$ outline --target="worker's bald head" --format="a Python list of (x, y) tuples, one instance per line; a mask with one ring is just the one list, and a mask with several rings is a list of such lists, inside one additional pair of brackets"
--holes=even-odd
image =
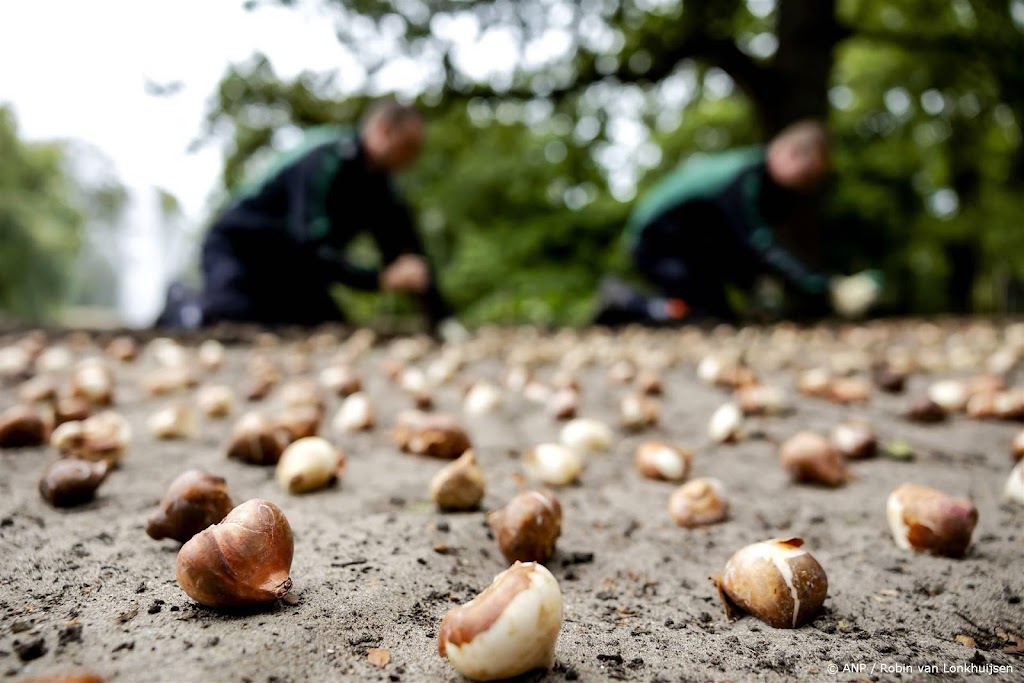
[(416, 109), (410, 106), (401, 104), (393, 100), (382, 100), (371, 106), (364, 117), (361, 132), (362, 141), (370, 162), (374, 167), (389, 171), (398, 171), (411, 165), (418, 157), (424, 141), (424, 126), (422, 117)]
[(815, 120), (801, 120), (787, 127), (776, 136), (769, 145), (767, 162), (770, 175), (777, 184), (785, 188), (798, 191), (808, 191), (814, 189), (827, 174), (830, 167), (830, 139), (824, 124)]

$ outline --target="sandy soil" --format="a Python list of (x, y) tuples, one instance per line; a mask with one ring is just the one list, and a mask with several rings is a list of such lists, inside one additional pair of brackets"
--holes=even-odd
[[(940, 425), (913, 425), (897, 415), (933, 378), (913, 375), (905, 395), (875, 393), (867, 406), (847, 407), (796, 395), (793, 415), (750, 420), (755, 437), (734, 445), (708, 444), (707, 418), (729, 395), (698, 380), (694, 363), (703, 353), (731, 345), (772, 350), (765, 334), (629, 333), (579, 342), (565, 336), (493, 341), (449, 383), (434, 390), (437, 409), (461, 416), (488, 477), (484, 510), (498, 508), (522, 486), (517, 453), (536, 443), (557, 439), (560, 425), (539, 405), (510, 390), (496, 414), (472, 417), (461, 412), (462, 381), (482, 376), (500, 382), (507, 361), (537, 353), (538, 377), (550, 380), (556, 368), (541, 352), (566, 360), (565, 348), (595, 348), (596, 362), (581, 369), (582, 414), (615, 424), (624, 387), (609, 380), (608, 369), (616, 354), (666, 362), (661, 425), (637, 434), (619, 431), (611, 452), (590, 456), (581, 484), (558, 490), (565, 517), (556, 555), (547, 564), (562, 585), (565, 608), (555, 668), (523, 676), (530, 681), (1022, 680), (1024, 620), (1024, 510), (999, 501), (1010, 468), (1009, 445), (1020, 424), (972, 421), (960, 415)], [(47, 447), (0, 451), (0, 673), (9, 680), (88, 668), (110, 681), (462, 681), (437, 651), (437, 629), (444, 612), (480, 592), (506, 565), (486, 527), (484, 512), (441, 514), (429, 503), (428, 482), (444, 462), (400, 453), (391, 443), (390, 425), (412, 401), (385, 377), (381, 364), (396, 348), (381, 343), (355, 363), (378, 410), (379, 426), (374, 432), (333, 439), (349, 457), (342, 483), (331, 489), (299, 497), (281, 492), (270, 469), (228, 461), (224, 449), (231, 421), (204, 420), (198, 440), (158, 442), (145, 429), (145, 417), (172, 400), (192, 396), (146, 397), (139, 380), (156, 366), (152, 357), (118, 365), (117, 408), (136, 428), (133, 446), (92, 503), (66, 510), (52, 509), (37, 494), (36, 479), (57, 454)], [(185, 595), (174, 578), (177, 543), (152, 541), (144, 532), (146, 519), (175, 475), (194, 466), (225, 477), (236, 503), (260, 496), (282, 507), (296, 535), (292, 576), (299, 603), (235, 613), (201, 608)], [(750, 617), (728, 621), (710, 579), (740, 546), (778, 536), (800, 536), (828, 573), (829, 589), (825, 608), (810, 625), (778, 631)], [(837, 490), (791, 484), (778, 463), (776, 443), (800, 429), (827, 430), (850, 413), (870, 417), (882, 440), (903, 439), (915, 448), (915, 460), (881, 457), (852, 464), (854, 480)], [(894, 545), (885, 521), (885, 500), (895, 486), (909, 480), (973, 498), (981, 515), (968, 556), (957, 560), (905, 552)], [(716, 526), (689, 531), (674, 526), (665, 509), (673, 484), (642, 479), (631, 466), (635, 447), (656, 437), (696, 449), (692, 476), (715, 476), (725, 483), (732, 501), (732, 518)], [(765, 380), (793, 390), (793, 365), (808, 365), (836, 351), (854, 350), (863, 339), (847, 336), (823, 352), (814, 346), (833, 337), (825, 332), (781, 352), (785, 360), (762, 374)], [(230, 345), (226, 367), (203, 380), (239, 386), (252, 344)], [(921, 674), (916, 667), (973, 667), (1012, 667), (1013, 672)], [(338, 350), (326, 342), (310, 354), (312, 372), (324, 367)], [(953, 325), (919, 343), (947, 349)], [(391, 663), (379, 669), (366, 656), (374, 648), (389, 650)], [(292, 365), (292, 344), (284, 342), (266, 352)], [(0, 409), (18, 400), (10, 383), (0, 392)], [(440, 353), (435, 349), (411, 363), (425, 369)], [(91, 345), (74, 351), (76, 358), (100, 352)], [(279, 391), (258, 407), (273, 412)], [(328, 421), (341, 399), (329, 397)], [(1019, 364), (1010, 379), (1024, 387)]]

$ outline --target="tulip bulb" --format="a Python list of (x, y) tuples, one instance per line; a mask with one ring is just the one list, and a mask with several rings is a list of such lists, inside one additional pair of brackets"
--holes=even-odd
[(850, 420), (836, 425), (831, 434), (831, 444), (847, 458), (852, 459), (863, 459), (873, 457), (877, 450), (877, 438), (870, 424), (860, 420)]
[(92, 461), (104, 461), (113, 467), (119, 464), (131, 442), (132, 434), (131, 426), (123, 416), (112, 411), (104, 411), (80, 421), (69, 421), (58, 426), (51, 435), (50, 444), (64, 455)]
[(933, 383), (929, 388), (927, 394), (929, 399), (948, 413), (958, 412), (964, 409), (968, 399), (968, 394), (964, 383), (958, 380), (943, 380)]
[(533, 562), (517, 562), (495, 578), (490, 586), (468, 603), (450, 610), (442, 620), (438, 637), (438, 652), (462, 675), (473, 680), (487, 681), (511, 678), (538, 668), (548, 668), (554, 664), (554, 652), (562, 622), (562, 595), (556, 579), (544, 566)]
[(1019, 461), (1024, 460), (1024, 430), (1020, 430), (1015, 436), (1011, 445), (1011, 454), (1014, 460)]
[(561, 444), (545, 443), (537, 446), (524, 453), (522, 460), (524, 470), (529, 478), (554, 486), (561, 486), (570, 484), (578, 480), (584, 467), (584, 461), (578, 452)]
[(923, 396), (913, 400), (904, 413), (904, 417), (911, 421), (925, 423), (935, 423), (944, 421), (948, 416), (947, 412), (942, 407), (927, 396)]
[(151, 372), (144, 377), (141, 384), (143, 391), (149, 396), (155, 397), (168, 395), (197, 385), (199, 381), (197, 375), (187, 366), (170, 366), (159, 368)]
[(428, 414), (415, 411), (408, 411), (401, 414), (396, 422), (394, 438), (401, 449), (407, 452), (441, 458), (456, 459), (472, 446), (465, 431), (452, 417), (441, 414)]
[(562, 428), (560, 434), (560, 443), (581, 453), (590, 453), (600, 451), (606, 451), (610, 448), (613, 435), (611, 428), (598, 420), (586, 418), (576, 418), (566, 423)]
[(278, 462), (283, 451), (290, 441), (290, 435), (282, 428), (258, 413), (250, 412), (242, 416), (234, 426), (227, 452), (229, 458), (257, 465), (274, 465)]
[(276, 478), (280, 486), (289, 493), (306, 493), (326, 487), (335, 481), (341, 474), (346, 462), (344, 454), (322, 437), (305, 437), (297, 440), (284, 449), (276, 468)]
[(224, 346), (218, 341), (213, 339), (209, 339), (202, 342), (199, 346), (197, 352), (197, 357), (200, 364), (207, 372), (215, 372), (222, 367), (225, 359), (226, 353)]
[(489, 382), (475, 382), (466, 394), (463, 405), (464, 409), (468, 414), (475, 415), (481, 415), (494, 413), (500, 407), (501, 401), (501, 394), (497, 387)]
[(94, 405), (104, 406), (113, 404), (114, 379), (109, 367), (97, 359), (89, 358), (78, 363), (71, 376), (71, 396), (82, 398)]
[(285, 515), (275, 504), (265, 500), (252, 499), (233, 509), (221, 522), (198, 533), (183, 545), (177, 556), (176, 571), (178, 583), (187, 595), (198, 603), (210, 607), (237, 607), (268, 603), (285, 596), (293, 586), (289, 574), (293, 553), (293, 534)]
[(684, 484), (674, 491), (669, 500), (668, 507), (669, 514), (677, 525), (688, 528), (692, 528), (709, 525), (722, 521), (728, 516), (729, 504), (726, 498), (723, 484), (716, 478), (698, 478)]
[(551, 492), (541, 491), (526, 491), (517, 495), (503, 507), (490, 513), (487, 518), (488, 523), (495, 536), (502, 553), (509, 562), (520, 561), (545, 562), (552, 554), (561, 531), (562, 509), (557, 499)]
[(797, 378), (796, 385), (799, 392), (805, 395), (815, 397), (827, 397), (833, 380), (831, 373), (825, 368), (818, 367), (802, 371)]
[(640, 430), (657, 425), (660, 418), (660, 405), (657, 400), (642, 394), (628, 394), (620, 401), (620, 421), (623, 427), (627, 429)]
[(441, 510), (473, 510), (478, 508), (485, 494), (485, 483), (482, 470), (477, 463), (474, 452), (469, 450), (453, 462), (443, 467), (431, 481), (430, 490), (432, 500)]
[(734, 397), (735, 401), (744, 415), (780, 415), (791, 411), (791, 405), (788, 398), (783, 390), (775, 386), (758, 384), (742, 387), (737, 390)]
[(134, 339), (128, 336), (121, 335), (114, 338), (108, 343), (105, 350), (107, 354), (116, 360), (127, 363), (135, 360), (138, 355), (138, 346)]
[(709, 435), (715, 442), (724, 443), (739, 441), (743, 435), (743, 417), (742, 412), (736, 404), (731, 402), (722, 405), (713, 413), (709, 421), (708, 430)]
[(318, 435), (322, 421), (323, 413), (322, 409), (313, 405), (295, 405), (285, 408), (283, 412), (275, 418), (274, 422), (287, 436), (288, 443), (304, 438)]
[(158, 510), (149, 517), (145, 532), (155, 540), (170, 538), (184, 544), (196, 534), (213, 525), (221, 522), (234, 507), (224, 479), (199, 470), (189, 470), (180, 475), (172, 482), (160, 503)]
[(896, 544), (903, 549), (952, 557), (960, 557), (965, 553), (978, 519), (977, 508), (966, 498), (955, 498), (939, 490), (915, 484), (904, 484), (891, 493), (887, 502), (887, 519)]
[(834, 403), (843, 405), (855, 403), (863, 403), (869, 401), (871, 394), (871, 384), (867, 379), (860, 377), (838, 377), (831, 380), (825, 397)]
[(346, 396), (332, 421), (332, 430), (338, 434), (346, 434), (373, 429), (376, 423), (375, 409), (368, 395), (362, 392), (356, 392)]
[(191, 406), (181, 403), (176, 403), (162, 409), (151, 415), (147, 422), (147, 426), (152, 435), (158, 439), (166, 440), (194, 438), (198, 434), (199, 428), (197, 415)]
[(637, 375), (633, 383), (636, 390), (641, 394), (651, 396), (658, 396), (664, 393), (664, 387), (660, 375), (652, 371), (643, 371)]
[(579, 391), (570, 387), (563, 387), (550, 394), (547, 398), (547, 408), (550, 415), (556, 419), (561, 420), (568, 420), (574, 418), (577, 414), (580, 402)]
[(727, 563), (723, 575), (714, 578), (729, 618), (733, 618), (747, 612), (775, 628), (795, 628), (810, 621), (820, 609), (827, 595), (828, 583), (826, 574), (814, 557), (803, 548), (803, 540), (798, 538), (774, 539), (746, 546), (734, 554)]
[(55, 345), (44, 349), (35, 360), (35, 366), (37, 371), (49, 373), (55, 373), (62, 372), (72, 365), (74, 358), (70, 350), (64, 346)]
[(319, 381), (322, 386), (332, 393), (340, 397), (347, 397), (362, 390), (362, 381), (350, 365), (333, 365), (324, 369), (319, 376)]
[(0, 413), (0, 448), (16, 448), (36, 446), (45, 444), (50, 434), (50, 425), (47, 420), (33, 409), (25, 406), (14, 406)]
[(223, 385), (209, 385), (199, 389), (196, 395), (196, 402), (203, 414), (208, 417), (216, 419), (228, 417), (233, 412), (235, 404), (235, 393), (230, 387)]
[(780, 460), (794, 482), (817, 484), (834, 487), (845, 483), (848, 477), (845, 458), (841, 452), (822, 436), (810, 431), (802, 431), (789, 438), (780, 447)]
[(78, 505), (92, 500), (97, 489), (107, 477), (109, 466), (106, 462), (89, 462), (81, 460), (62, 458), (49, 466), (44, 472), (39, 483), (39, 491), (44, 500), (56, 507), (69, 507)]
[(1005, 485), (1003, 496), (1005, 500), (1016, 503), (1020, 505), (1024, 505), (1024, 460), (1017, 462), (1010, 474)]
[(693, 457), (692, 451), (674, 446), (661, 442), (652, 441), (643, 443), (637, 448), (634, 459), (636, 469), (644, 476), (651, 479), (667, 481), (681, 481), (685, 479), (689, 472)]
[(27, 403), (34, 403), (54, 400), (57, 396), (57, 385), (50, 377), (44, 376), (36, 376), (22, 383), (18, 388), (18, 395), (19, 399)]

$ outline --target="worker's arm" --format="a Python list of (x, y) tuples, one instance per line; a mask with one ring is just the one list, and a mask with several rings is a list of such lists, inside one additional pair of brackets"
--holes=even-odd
[[(427, 258), (421, 241), (414, 227), (412, 215), (409, 208), (389, 185), (376, 222), (371, 228), (371, 232), (380, 252), (384, 269), (382, 276), (383, 283), (387, 284), (393, 273), (398, 281), (410, 281), (416, 279), (412, 277), (414, 259), (408, 257), (416, 257), (426, 271), (423, 286), (416, 292), (414, 287), (396, 287), (397, 290), (413, 291), (420, 299), (429, 324), (433, 327), (452, 315), (452, 310), (437, 287), (435, 275)], [(407, 273), (411, 276), (407, 279), (401, 276)]]
[(776, 243), (773, 230), (762, 217), (759, 206), (760, 180), (755, 172), (751, 171), (738, 178), (737, 193), (722, 203), (723, 212), (737, 234), (744, 242), (746, 247), (760, 263), (780, 276), (803, 293), (815, 297), (824, 297), (828, 292), (830, 278), (814, 270), (789, 251)]

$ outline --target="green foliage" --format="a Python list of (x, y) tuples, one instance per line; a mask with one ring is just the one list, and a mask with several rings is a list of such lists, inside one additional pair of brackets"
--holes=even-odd
[(7, 107), (0, 107), (0, 169), (0, 314), (30, 320), (42, 320), (65, 297), (68, 267), (78, 249), (84, 216), (69, 199), (73, 190), (63, 166), (65, 152), (58, 144), (26, 144), (19, 140), (13, 115)]

